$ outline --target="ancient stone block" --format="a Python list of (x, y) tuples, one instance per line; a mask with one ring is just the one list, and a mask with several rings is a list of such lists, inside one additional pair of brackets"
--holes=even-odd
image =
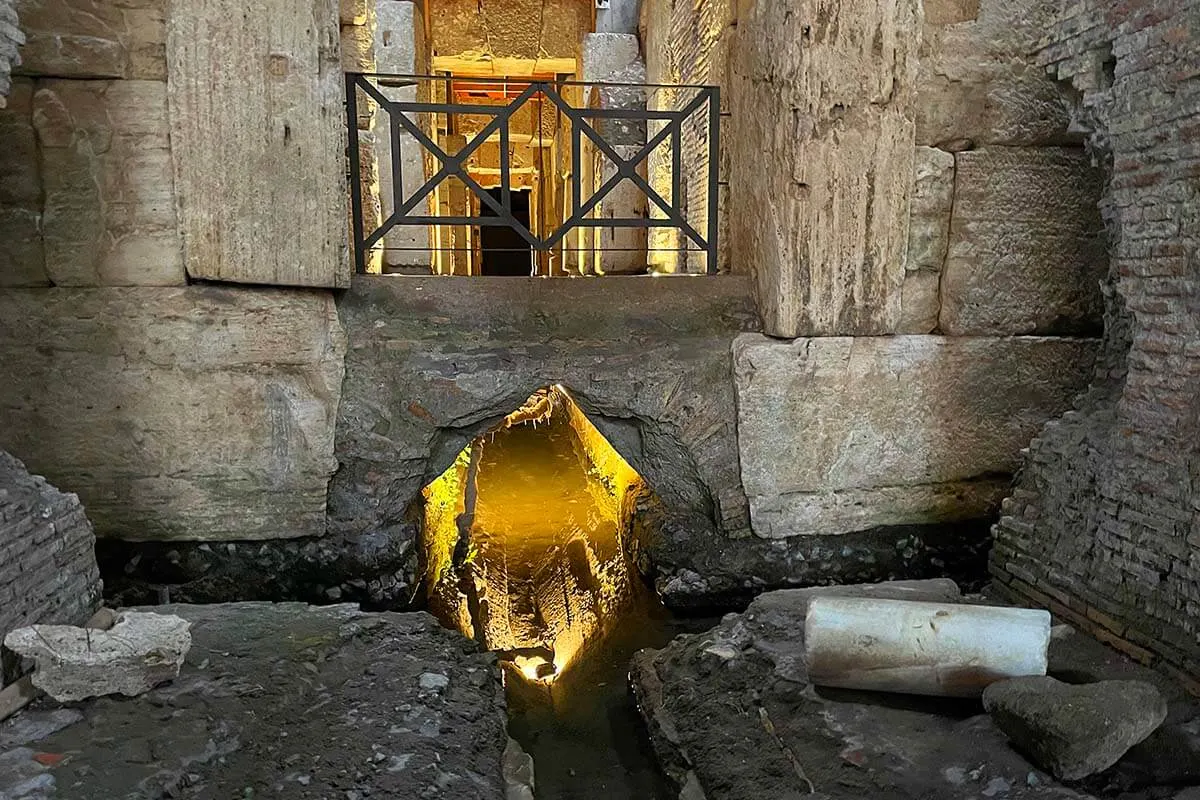
[(1167, 715), (1167, 703), (1154, 684), (1139, 680), (1106, 680), (1079, 686), (1067, 684), (1048, 676), (1015, 678), (991, 685), (983, 694), (984, 706), (998, 727), (1010, 738), (1017, 749), (1028, 754), (1035, 763), (1063, 780), (1078, 780), (1112, 766), (1134, 745), (1142, 741), (1161, 725)]
[(374, 0), (340, 0), (339, 5), (339, 20), (341, 25), (362, 25), (366, 24), (369, 14), (368, 3)]
[(184, 658), (191, 645), (190, 623), (180, 617), (146, 612), (126, 611), (121, 613), (110, 630), (92, 630), (81, 627), (57, 625), (35, 625), (14, 630), (4, 637), (4, 645), (22, 656), (35, 660), (33, 684), (59, 702), (68, 702), (112, 694), (135, 696), (178, 676)]
[(165, 84), (155, 81), (51, 81), (41, 82), (33, 100), (33, 120), (40, 144), (45, 198), (43, 221), (47, 272), (55, 284), (64, 286), (173, 285), (185, 282), (171, 171)]
[[(378, 0), (375, 36), (375, 53), (380, 73), (420, 74), (416, 37), (422, 22), (415, 3), (404, 0)], [(412, 196), (425, 181), (424, 149), (406, 129), (401, 128), (395, 139), (400, 151), (400, 176), (393, 174), (391, 153), (393, 141), (390, 131), (390, 116), (383, 112), (375, 114), (374, 127), (379, 180), (378, 189), (382, 214), (389, 217), (396, 206), (394, 199), (398, 182), (401, 196), (406, 199)], [(429, 267), (429, 231), (426, 226), (397, 226), (385, 238), (384, 261), (391, 266)], [(415, 87), (385, 89), (389, 97), (400, 100), (415, 100), (417, 96)]]
[(752, 525), (757, 535), (772, 538), (803, 534), (842, 533), (880, 526), (943, 522), (981, 516), (996, 510), (1023, 448), (1046, 420), (1066, 409), (1089, 376), (1097, 344), (1091, 340), (1035, 338), (960, 339), (926, 336), (883, 338), (818, 338), (781, 342), (748, 333), (734, 343), (741, 476), (750, 501)]
[(17, 0), (17, 8), (27, 41), (21, 52), (23, 63), (19, 69), (22, 74), (51, 76), (62, 78), (119, 78), (164, 80), (166, 76), (164, 15), (167, 0), (126, 0), (116, 3), (105, 0)]
[(914, 92), (919, 32), (917, 2), (891, 3), (763, 0), (739, 15), (732, 59), (730, 141), (731, 252), (756, 272), (765, 332), (777, 336), (893, 333), (898, 321), (912, 177)]
[(898, 328), (898, 333), (911, 334), (929, 334), (937, 328), (940, 308), (940, 296), (939, 291), (940, 277), (938, 273), (926, 271), (910, 271), (905, 274), (901, 298), (901, 316)]
[(33, 82), (19, 77), (12, 85), (6, 108), (0, 109), (0, 141), (5, 145), (0, 151), (0, 286), (30, 286), (47, 285), (49, 281), (45, 272), (41, 233), (42, 182), (36, 134), (32, 122)]
[(640, 60), (640, 47), (638, 37), (633, 34), (607, 33), (592, 33), (584, 35), (582, 49), (582, 70), (580, 79), (584, 81), (603, 81), (613, 74)]
[(51, 285), (44, 268), (44, 254), (41, 230), (41, 213), (29, 208), (0, 205), (0, 287), (45, 286)]
[(1069, 334), (1098, 332), (1101, 327), (1102, 301), (1100, 284), (1107, 273), (1106, 240), (1097, 204), (1103, 179), (1084, 151), (1071, 148), (990, 148), (957, 154), (954, 205), (949, 248), (942, 279), (940, 323), (943, 332), (954, 335)]
[(321, 293), (275, 290), (251, 291), (199, 286), (186, 288), (11, 290), (0, 292), (0, 360), (11, 379), (0, 382), (0, 446), (22, 453), (31, 467), (80, 493), (100, 535), (139, 540), (166, 539), (237, 540), (320, 535), (325, 529), (326, 484), (335, 467), (332, 429), (341, 387), (343, 335), (330, 296)]
[(347, 72), (376, 72), (376, 64), (373, 45), (374, 35), (370, 26), (364, 25), (343, 25), (340, 30), (340, 47), (342, 68)]
[[(344, 87), (338, 47), (338, 4), (332, 0), (191, 0), (173, 4), (168, 21), (168, 45), (171, 146), (188, 275), (197, 278), (264, 284), (335, 287), (348, 285), (351, 271), (348, 254), (348, 204), (344, 172), (345, 137), (343, 115)], [(238, 36), (230, 35), (231, 20), (253, 19), (254, 25), (238, 25)]]
[(1035, 145), (1068, 142), (1069, 118), (1057, 88), (1045, 71), (1029, 61), (1028, 54), (1037, 48), (1045, 33), (1050, 4), (1033, 0), (939, 0), (925, 4), (926, 17), (917, 84), (916, 142), (924, 146), (965, 138), (980, 144)]
[(946, 256), (954, 193), (955, 159), (953, 154), (931, 147), (917, 147), (915, 152), (906, 262), (906, 269), (910, 271), (921, 270), (940, 272)]

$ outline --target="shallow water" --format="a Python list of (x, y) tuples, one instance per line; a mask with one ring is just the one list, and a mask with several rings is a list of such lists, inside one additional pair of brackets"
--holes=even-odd
[(636, 603), (631, 605), (605, 638), (584, 654), (551, 685), (532, 684), (506, 672), (510, 733), (534, 759), (537, 800), (666, 800), (674, 797), (657, 766), (644, 726), (628, 686), (628, 668), (631, 656), (639, 649), (663, 647), (678, 634), (705, 630), (716, 624), (718, 618), (679, 618), (672, 615), (651, 592), (642, 586)]

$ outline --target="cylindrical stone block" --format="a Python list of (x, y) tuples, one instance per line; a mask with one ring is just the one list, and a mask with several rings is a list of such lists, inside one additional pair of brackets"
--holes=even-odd
[(929, 695), (976, 697), (992, 682), (1011, 677), (1045, 674), (1051, 622), (1049, 612), (1040, 610), (859, 598), (819, 597), (811, 602), (804, 627), (809, 679), (816, 685)]

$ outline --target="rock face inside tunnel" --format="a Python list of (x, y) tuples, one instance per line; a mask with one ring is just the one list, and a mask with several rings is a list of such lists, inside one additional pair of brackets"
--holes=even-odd
[(632, 522), (639, 502), (649, 502), (652, 495), (640, 476), (601, 435), (562, 387), (554, 386), (536, 391), (523, 405), (467, 445), (451, 466), (422, 491), (425, 501), (423, 551), (427, 590), (431, 608), (442, 621), (496, 652), (529, 680), (550, 682), (603, 633), (639, 589)]

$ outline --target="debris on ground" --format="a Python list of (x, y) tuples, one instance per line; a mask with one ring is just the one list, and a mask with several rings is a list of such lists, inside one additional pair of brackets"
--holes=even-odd
[(496, 800), (505, 796), (502, 756), (507, 740), (502, 685), (495, 659), (423, 613), (366, 613), (351, 605), (315, 607), (299, 603), (235, 603), (204, 606), (161, 606), (156, 609), (191, 623), (192, 644), (178, 677), (137, 697), (110, 695), (64, 706), (44, 696), (0, 725), (0, 796), (8, 800), (89, 800), (130, 797), (170, 797), (179, 800), (275, 797), (303, 800), (398, 797)]
[[(789, 799), (872, 800), (1055, 800), (1105, 798), (1128, 800), (1168, 800), (1192, 783), (1200, 764), (1200, 704), (1160, 674), (1134, 664), (1090, 638), (1062, 628), (1049, 641), (1048, 674), (1075, 683), (1133, 679), (1155, 684), (1169, 709), (1162, 727), (1103, 772), (1067, 785), (1018, 751), (976, 698), (937, 697), (816, 687), (810, 682), (804, 658), (804, 622), (810, 601), (821, 594), (881, 597), (894, 591), (886, 583), (873, 587), (790, 590), (762, 594), (741, 614), (730, 614), (707, 633), (681, 636), (662, 649), (641, 651), (635, 656), (631, 679), (653, 746), (680, 797), (731, 800)], [(902, 599), (943, 602), (953, 598), (910, 596)]]
[(178, 676), (181, 664), (191, 644), (188, 621), (175, 616), (148, 612), (126, 611), (117, 616), (108, 630), (64, 625), (32, 625), (13, 630), (4, 639), (5, 647), (36, 662), (31, 683), (61, 703), (112, 694), (136, 696)]
[(1112, 680), (1080, 685), (1071, 685), (1047, 676), (1017, 678), (992, 684), (983, 694), (983, 704), (993, 720), (1018, 749), (1040, 766), (1062, 780), (1076, 780), (1101, 771), (1113, 765), (1132, 747), (1145, 739), (1161, 725), (1167, 716), (1167, 704), (1156, 687), (1141, 680)]

